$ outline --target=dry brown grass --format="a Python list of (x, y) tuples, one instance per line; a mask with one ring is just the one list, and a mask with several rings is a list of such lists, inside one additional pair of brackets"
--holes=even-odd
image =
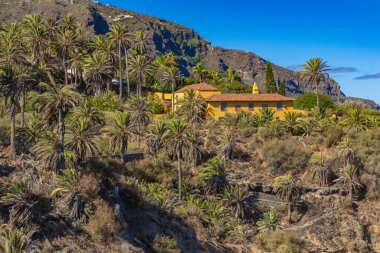
[(90, 217), (89, 223), (87, 225), (87, 230), (91, 236), (94, 240), (100, 243), (109, 244), (114, 240), (114, 236), (118, 229), (118, 225), (113, 211), (111, 207), (103, 200), (97, 199), (94, 203), (96, 207), (96, 211), (94, 215)]

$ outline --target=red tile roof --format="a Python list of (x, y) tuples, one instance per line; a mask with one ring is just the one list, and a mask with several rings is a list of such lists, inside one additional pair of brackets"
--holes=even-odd
[(257, 102), (286, 101), (293, 101), (294, 99), (283, 96), (276, 93), (272, 93), (274, 94), (216, 94), (211, 96), (206, 99), (207, 102), (231, 102), (235, 101), (240, 102), (246, 102), (244, 101), (251, 102), (259, 101)]
[(189, 90), (206, 91), (221, 91), (215, 87), (212, 86), (205, 83), (200, 83), (198, 84), (188, 85), (176, 91), (176, 93), (181, 92), (187, 91)]

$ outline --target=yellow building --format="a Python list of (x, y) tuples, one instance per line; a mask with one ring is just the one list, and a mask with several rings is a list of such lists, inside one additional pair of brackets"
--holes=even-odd
[[(293, 106), (294, 99), (283, 96), (276, 93), (270, 94), (260, 94), (259, 89), (256, 83), (253, 84), (252, 89), (252, 94), (222, 94), (222, 91), (210, 85), (203, 83), (186, 86), (175, 92), (175, 97), (174, 102), (176, 105), (178, 101), (183, 98), (186, 91), (192, 90), (197, 92), (207, 103), (207, 117), (211, 117), (217, 120), (222, 117), (224, 117), (226, 113), (238, 113), (244, 110), (252, 112), (252, 113), (257, 112), (263, 109), (270, 109), (276, 112), (275, 117), (282, 119), (286, 111), (296, 111)], [(168, 100), (171, 100), (171, 94), (159, 94), (155, 93), (155, 95), (163, 98), (168, 105)]]

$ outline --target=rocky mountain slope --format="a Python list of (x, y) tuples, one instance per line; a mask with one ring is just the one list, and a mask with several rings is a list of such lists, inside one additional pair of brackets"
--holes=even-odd
[[(250, 85), (254, 81), (259, 84), (260, 88), (264, 90), (265, 80), (265, 68), (266, 60), (252, 53), (235, 50), (228, 50), (218, 47), (211, 46), (211, 43), (205, 40), (192, 29), (164, 20), (145, 15), (140, 14), (95, 2), (84, 0), (0, 0), (0, 20), (6, 23), (15, 20), (19, 20), (31, 13), (37, 13), (58, 18), (68, 13), (72, 13), (85, 28), (92, 33), (103, 34), (107, 32), (110, 26), (114, 23), (119, 22), (127, 26), (131, 32), (143, 30), (148, 34), (148, 44), (151, 50), (152, 55), (164, 54), (172, 50), (180, 59), (180, 66), (183, 74), (188, 75), (195, 64), (203, 61), (205, 65), (216, 71), (225, 72), (229, 66), (238, 72), (243, 82)], [(289, 96), (293, 97), (313, 89), (311, 85), (306, 84), (300, 77), (299, 73), (274, 65), (275, 78), (286, 81), (286, 86)], [(342, 102), (347, 99), (345, 95), (340, 89), (339, 84), (332, 79), (328, 79), (326, 82), (322, 83), (322, 92), (329, 95), (336, 101)], [(374, 102), (362, 100), (373, 107), (378, 107)]]

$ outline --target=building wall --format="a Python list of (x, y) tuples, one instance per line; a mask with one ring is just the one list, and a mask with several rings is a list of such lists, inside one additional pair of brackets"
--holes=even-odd
[(231, 113), (233, 114), (238, 113), (235, 108), (236, 104), (241, 106), (240, 110), (243, 111), (249, 111), (249, 104), (253, 104), (254, 105), (254, 109), (251, 113), (256, 113), (262, 110), (262, 106), (263, 104), (267, 104), (269, 109), (274, 110), (272, 111), (276, 112), (275, 117), (279, 117), (277, 118), (282, 119), (284, 118), (284, 113), (287, 112), (294, 111), (303, 112), (298, 110), (294, 109), (293, 105), (293, 101), (285, 101), (287, 102), (282, 102), (283, 104), (283, 109), (280, 111), (278, 111), (277, 106), (277, 102), (227, 102), (227, 106), (225, 111), (221, 111), (221, 103), (223, 102), (208, 102), (207, 111), (207, 117), (209, 117), (213, 118), (217, 121), (220, 117), (224, 117), (226, 113)]
[[(217, 94), (221, 94), (221, 91), (194, 91), (200, 96), (204, 99), (205, 99), (213, 95)], [(184, 98), (185, 92), (177, 92), (179, 93), (175, 93), (175, 103), (176, 103), (180, 100)], [(177, 107), (175, 104), (175, 109), (176, 111)]]

